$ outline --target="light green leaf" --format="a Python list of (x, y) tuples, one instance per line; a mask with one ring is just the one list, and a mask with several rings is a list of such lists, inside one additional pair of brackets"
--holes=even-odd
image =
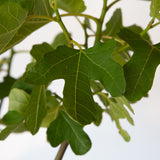
[(47, 97), (46, 102), (47, 109), (47, 113), (42, 122), (41, 126), (44, 127), (49, 127), (49, 125), (52, 121), (56, 119), (60, 108), (60, 103), (61, 102), (57, 101), (56, 97), (50, 96), (51, 97)]
[(24, 91), (24, 90), (16, 88), (13, 88), (10, 93), (9, 96), (9, 110), (12, 111), (16, 111), (23, 114), (25, 112), (26, 108), (29, 103), (30, 97), (31, 96)]
[(57, 1), (58, 5), (58, 8), (60, 8), (68, 12), (73, 13), (78, 13), (83, 12), (86, 8), (86, 7), (83, 0), (77, 0), (79, 1), (75, 0), (59, 0)]
[(123, 103), (121, 103), (123, 102), (118, 99), (120, 98), (113, 98), (113, 100), (107, 99), (109, 100), (110, 110), (110, 112), (115, 116), (112, 116), (113, 120), (126, 118), (130, 124), (134, 125), (134, 124), (133, 120), (128, 112), (125, 107)]
[(116, 44), (114, 40), (111, 40), (106, 43), (99, 43), (95, 46), (89, 49), (80, 51), (64, 46), (59, 47), (54, 51), (48, 54), (39, 62), (35, 66), (31, 67), (25, 75), (26, 79), (29, 83), (38, 84), (45, 84), (50, 82), (56, 79), (65, 79), (65, 85), (63, 93), (64, 95), (63, 103), (66, 110), (75, 120), (83, 124), (87, 124), (95, 121), (97, 116), (97, 112), (95, 108), (95, 103), (91, 91), (89, 81), (90, 79), (95, 80), (100, 80), (106, 90), (110, 92), (112, 96), (120, 96), (124, 92), (125, 86), (125, 81), (123, 73), (122, 67), (111, 59), (111, 56), (114, 50)]
[(47, 131), (47, 137), (51, 145), (54, 147), (58, 146), (58, 145), (64, 141), (68, 141), (72, 149), (75, 154), (80, 155), (85, 154), (91, 147), (91, 142), (88, 136), (83, 130), (83, 126), (77, 123), (70, 118), (65, 112), (61, 111), (58, 116), (56, 120), (51, 123)]
[[(121, 97), (116, 97), (114, 98), (116, 102), (115, 104), (117, 105), (117, 109), (118, 107), (124, 115), (124, 118), (127, 118), (128, 122), (133, 125), (134, 125), (134, 122), (129, 113), (125, 107), (124, 104), (125, 106), (125, 104), (122, 99)], [(131, 109), (131, 106), (130, 107)], [(133, 112), (133, 109), (132, 110)], [(118, 117), (118, 116), (117, 115), (117, 117)]]
[(134, 111), (128, 101), (124, 96), (120, 97), (116, 97), (114, 98), (122, 104), (124, 104), (134, 115)]
[[(33, 6), (31, 10), (28, 11), (23, 9), (18, 3), (11, 2), (5, 3), (4, 4), (0, 6), (0, 53), (2, 53), (5, 51), (18, 43), (28, 36), (28, 35), (42, 26), (50, 22), (49, 17), (51, 17), (53, 13), (53, 11), (49, 5), (49, 4), (48, 0), (34, 0)], [(35, 16), (38, 15), (38, 17)]]
[(32, 91), (30, 100), (26, 110), (25, 115), (26, 126), (27, 128), (33, 135), (36, 134), (40, 127), (42, 121), (46, 114), (46, 110), (45, 95), (45, 86), (43, 85), (39, 86), (34, 86), (33, 91)]
[(129, 142), (130, 141), (130, 137), (128, 133), (126, 132), (128, 131), (123, 130), (122, 128), (119, 132), (124, 139), (125, 141)]
[(158, 18), (160, 21), (160, 1), (158, 0), (152, 0), (150, 10), (150, 15), (151, 17)]
[(120, 33), (119, 34), (120, 37), (130, 44), (134, 51), (134, 53), (129, 62), (124, 65), (124, 69), (126, 81), (127, 85), (126, 86), (125, 96), (129, 101), (134, 102), (139, 100), (148, 93), (149, 90), (151, 89), (155, 72), (155, 71), (157, 67), (160, 63), (160, 50), (150, 44), (139, 35), (127, 29), (122, 29)]

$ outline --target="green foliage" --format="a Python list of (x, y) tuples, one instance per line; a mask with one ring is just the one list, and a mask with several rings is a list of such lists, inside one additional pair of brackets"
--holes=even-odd
[(19, 89), (16, 88), (12, 89), (9, 95), (9, 110), (12, 111), (16, 111), (20, 113), (24, 113), (28, 104), (30, 99), (30, 95), (25, 92), (26, 91)]
[(45, 55), (45, 57), (38, 63), (29, 69), (25, 76), (27, 82), (34, 84), (46, 84), (56, 79), (61, 79), (61, 78), (65, 79), (64, 96), (64, 101), (63, 99), (64, 106), (68, 113), (77, 121), (83, 124), (88, 124), (96, 119), (96, 115), (95, 104), (93, 100), (92, 95), (89, 84), (89, 80), (92, 79), (96, 80), (100, 80), (106, 90), (110, 92), (114, 96), (119, 96), (123, 93), (125, 86), (125, 82), (121, 66), (116, 63), (111, 59), (111, 55), (114, 51), (115, 41), (111, 40), (106, 43), (102, 44), (100, 43), (92, 48), (85, 50), (77, 50), (66, 47), (65, 46), (57, 48), (57, 50), (51, 52)]
[(61, 143), (66, 140), (70, 143), (71, 147), (75, 154), (80, 155), (84, 154), (89, 150), (91, 146), (91, 142), (89, 138), (85, 132), (82, 130), (83, 126), (77, 123), (70, 118), (64, 111), (60, 111), (58, 116), (56, 120), (51, 123), (47, 131), (47, 136), (49, 141), (53, 147), (55, 147), (59, 145)]
[[(130, 139), (128, 132), (121, 127), (120, 119), (126, 119), (131, 125), (135, 125), (132, 116), (134, 113), (133, 109), (130, 105), (130, 102), (136, 102), (147, 95), (152, 86), (157, 66), (160, 64), (160, 43), (154, 45), (147, 31), (159, 25), (160, 23), (153, 20), (157, 19), (160, 20), (160, 0), (151, 0), (150, 15), (152, 18), (145, 29), (137, 25), (124, 26), (122, 17), (123, 13), (120, 8), (116, 9), (109, 20), (105, 23), (105, 14), (120, 0), (115, 0), (112, 4), (107, 4), (107, 0), (104, 0), (102, 10), (99, 18), (87, 14), (87, 8), (83, 0), (0, 0), (0, 52), (1, 54), (10, 49), (10, 55), (0, 59), (0, 74), (5, 71), (6, 75), (0, 85), (0, 96), (1, 104), (5, 97), (9, 98), (8, 112), (0, 119), (0, 124), (5, 127), (0, 132), (0, 140), (4, 140), (12, 133), (20, 133), (28, 130), (33, 135), (37, 133), (41, 127), (47, 128), (47, 135), (48, 141), (54, 148), (65, 141), (67, 141), (75, 154), (80, 155), (85, 154), (91, 147), (91, 142), (87, 134), (83, 131), (83, 127), (93, 122), (98, 127), (101, 123), (103, 114), (107, 114), (115, 123), (120, 135), (128, 142)], [(33, 45), (30, 54), (33, 60), (27, 66), (25, 71), (20, 78), (13, 78), (10, 74), (13, 65), (12, 61), (18, 52), (13, 47), (39, 28), (51, 22), (58, 23), (62, 30), (54, 39), (51, 44), (45, 43)], [(72, 32), (64, 25), (62, 17), (74, 16), (81, 26), (84, 31), (84, 44), (80, 44), (73, 39)], [(54, 89), (49, 90), (49, 86), (57, 79), (64, 79), (65, 83), (63, 91), (63, 97), (60, 97)], [(91, 36), (95, 36), (95, 43), (91, 44), (89, 40)], [(96, 30), (92, 29), (91, 19), (96, 23)], [(97, 96), (102, 103), (95, 100), (94, 96)], [(105, 30), (102, 29), (103, 24), (106, 24)], [(58, 11), (62, 9), (63, 15)], [(2, 103), (0, 108), (5, 106)], [(84, 18), (80, 20), (79, 16)], [(55, 33), (52, 30), (50, 34)], [(85, 14), (81, 13), (85, 10)], [(132, 50), (133, 54), (129, 54)]]
[[(134, 53), (132, 57), (129, 62), (124, 65), (124, 71), (127, 85), (126, 86), (125, 96), (131, 101), (134, 102), (141, 99), (144, 95), (146, 95), (151, 88), (156, 68), (160, 63), (160, 50), (150, 44), (137, 34), (126, 29), (123, 29), (119, 34), (119, 36), (125, 40), (126, 42), (130, 44), (134, 51)], [(147, 77), (147, 82), (146, 80)]]
[(68, 12), (72, 13), (76, 13), (83, 12), (86, 8), (84, 4), (84, 1), (82, 0), (77, 0), (79, 1), (73, 0), (59, 0), (57, 1), (58, 5), (58, 8), (60, 8)]
[(46, 24), (51, 21), (50, 19), (53, 13), (53, 10), (50, 8), (48, 0), (41, 0), (33, 2), (34, 4), (31, 10), (24, 10), (19, 4), (12, 2), (4, 3), (4, 4), (0, 6), (0, 43), (1, 41), (0, 48), (0, 53), (4, 52), (5, 51), (18, 43), (28, 36), (29, 34)]
[(151, 5), (151, 9), (150, 16), (157, 18), (160, 20), (160, 1), (158, 0), (152, 0)]
[(43, 85), (39, 86), (34, 86), (29, 103), (27, 106), (27, 108), (25, 112), (25, 116), (26, 126), (29, 131), (33, 134), (37, 134), (36, 133), (39, 129), (42, 121), (46, 114), (46, 107), (45, 90), (45, 86)]
[(8, 96), (9, 93), (12, 86), (15, 81), (15, 79), (9, 76), (5, 77), (3, 82), (1, 83), (0, 84), (0, 99), (3, 99), (4, 97)]

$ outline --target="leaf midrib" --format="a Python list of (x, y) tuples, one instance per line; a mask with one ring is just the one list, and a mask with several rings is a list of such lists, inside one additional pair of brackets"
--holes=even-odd
[(147, 64), (151, 56), (153, 49), (153, 47), (152, 47), (147, 57), (146, 61), (143, 66), (141, 72), (140, 72), (137, 80), (135, 86), (131, 95), (133, 96), (130, 97), (135, 97), (133, 95), (134, 95), (139, 82), (143, 73), (145, 69), (145, 67)]
[[(72, 125), (70, 125), (70, 123), (67, 118), (63, 115), (63, 117), (66, 121), (69, 126), (73, 132), (75, 136), (84, 148), (87, 148), (85, 144), (85, 142), (84, 144), (82, 140), (81, 142), (81, 140), (75, 129), (74, 129)], [(83, 132), (83, 129), (82, 130)]]

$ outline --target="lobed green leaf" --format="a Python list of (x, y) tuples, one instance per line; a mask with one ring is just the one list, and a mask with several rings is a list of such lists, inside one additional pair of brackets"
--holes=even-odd
[(68, 141), (72, 149), (75, 154), (80, 155), (85, 154), (91, 147), (91, 142), (88, 136), (83, 130), (83, 126), (78, 123), (77, 123), (70, 118), (64, 111), (60, 111), (58, 116), (57, 119), (52, 122), (49, 127), (47, 131), (47, 136), (48, 140), (53, 147), (55, 147), (62, 143), (64, 141)]
[(95, 103), (91, 91), (89, 81), (91, 79), (96, 80), (100, 80), (106, 90), (110, 92), (114, 96), (120, 96), (124, 92), (125, 86), (125, 82), (123, 72), (121, 66), (112, 60), (111, 56), (114, 50), (116, 44), (114, 40), (111, 40), (104, 44), (100, 43), (93, 47), (89, 49), (81, 51), (69, 48), (65, 46), (58, 47), (56, 50), (49, 53), (45, 55), (45, 56), (42, 60), (32, 67), (28, 71), (25, 75), (27, 82), (34, 84), (45, 84), (51, 82), (52, 80), (64, 78), (65, 80), (65, 85), (63, 93), (64, 95), (63, 103), (66, 110), (74, 119), (83, 124), (87, 124), (95, 121), (97, 116), (97, 112), (95, 108)]
[(149, 90), (151, 89), (155, 72), (156, 69), (160, 62), (160, 50), (153, 46), (145, 40), (139, 35), (127, 29), (122, 29), (120, 33), (119, 32), (119, 36), (127, 42), (133, 48), (134, 52), (134, 53), (129, 62), (124, 65), (124, 70), (126, 81), (126, 88), (125, 95), (129, 101), (134, 102), (139, 100), (148, 93)]

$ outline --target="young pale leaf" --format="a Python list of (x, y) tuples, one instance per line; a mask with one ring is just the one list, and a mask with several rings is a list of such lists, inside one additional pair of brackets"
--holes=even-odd
[(83, 12), (86, 8), (86, 7), (83, 0), (59, 0), (57, 1), (58, 5), (58, 8), (60, 8), (68, 12), (73, 13), (78, 13)]
[(83, 124), (87, 124), (92, 122), (96, 120), (97, 114), (90, 87), (89, 80), (90, 79), (96, 80), (100, 80), (106, 90), (110, 92), (112, 96), (120, 96), (124, 92), (125, 86), (125, 81), (123, 73), (122, 67), (111, 59), (111, 56), (114, 50), (116, 44), (114, 40), (111, 40), (106, 43), (99, 43), (95, 46), (89, 49), (80, 51), (64, 46), (59, 47), (54, 51), (45, 55), (45, 57), (39, 62), (28, 70), (25, 75), (27, 82), (35, 84), (45, 84), (50, 82), (56, 79), (65, 79), (65, 85), (63, 95), (64, 93), (64, 101), (63, 99), (64, 106), (67, 111), (74, 119)]
[(3, 82), (1, 83), (0, 84), (0, 99), (2, 99), (7, 96), (8, 96), (11, 88), (13, 84), (16, 80), (13, 78), (8, 76), (6, 77), (5, 77)]
[(32, 91), (30, 100), (25, 113), (25, 120), (27, 129), (34, 135), (35, 134), (36, 134), (39, 129), (40, 126), (42, 121), (46, 114), (46, 110), (45, 95), (45, 86), (43, 85), (39, 86), (34, 86), (33, 91)]
[(111, 100), (109, 100), (110, 109), (109, 109), (113, 116), (111, 116), (113, 120), (117, 121), (115, 120), (117, 119), (121, 119), (126, 118), (130, 124), (134, 125), (134, 124), (133, 120), (128, 112), (124, 106), (124, 105), (121, 100), (120, 102), (118, 98), (114, 98), (115, 102)]
[(119, 117), (117, 117), (117, 113), (114, 113), (116, 112), (112, 109), (106, 109), (106, 111), (111, 117), (112, 121), (115, 121), (116, 125), (119, 130), (119, 134), (124, 138), (124, 140), (128, 142), (129, 140), (130, 142), (130, 137), (128, 133), (126, 133), (128, 132), (124, 130), (121, 126), (120, 122), (119, 121)]
[(126, 81), (126, 87), (125, 96), (129, 101), (134, 102), (139, 100), (148, 93), (149, 90), (151, 89), (155, 72), (156, 69), (160, 62), (160, 50), (154, 46), (150, 44), (139, 35), (127, 29), (122, 29), (120, 33), (119, 32), (119, 36), (127, 42), (133, 48), (134, 52), (134, 53), (129, 62), (124, 65), (124, 70)]
[[(44, 25), (51, 21), (48, 18), (44, 18), (44, 16), (49, 17), (51, 17), (53, 13), (53, 11), (49, 5), (49, 1), (47, 0), (37, 0), (39, 1), (34, 1), (32, 8), (28, 12), (25, 8), (25, 11), (18, 3), (10, 2), (4, 3), (4, 4), (0, 6), (0, 53), (4, 52), (5, 51), (21, 41), (25, 38), (31, 33), (39, 28)], [(35, 15), (39, 15), (38, 16), (36, 19)]]
[(84, 154), (89, 151), (89, 150), (91, 147), (91, 142), (88, 136), (83, 130), (83, 126), (77, 123), (70, 118), (65, 112), (61, 111), (58, 116), (56, 120), (53, 121), (50, 125), (47, 131), (47, 137), (51, 145), (54, 147), (58, 146), (58, 145), (64, 141), (68, 141), (72, 149), (75, 154), (80, 155)]
[(57, 101), (56, 97), (50, 96), (51, 97), (47, 97), (46, 102), (47, 109), (47, 113), (42, 122), (41, 126), (44, 127), (49, 127), (49, 125), (52, 121), (56, 119), (60, 108), (60, 103), (61, 102)]
[(150, 16), (156, 18), (158, 18), (160, 21), (160, 0), (152, 0), (150, 10)]
[(26, 108), (29, 103), (30, 97), (31, 96), (24, 91), (24, 90), (16, 88), (13, 88), (10, 93), (9, 96), (9, 110), (12, 111), (16, 111), (23, 114), (25, 112)]
[(122, 104), (125, 105), (134, 115), (134, 111), (128, 101), (124, 96), (120, 97), (115, 97), (116, 101), (117, 101)]
[[(128, 122), (133, 125), (134, 125), (134, 122), (129, 113), (125, 107), (124, 104), (125, 106), (125, 104), (122, 99), (121, 97), (116, 97), (113, 99), (117, 102), (115, 103), (117, 106), (121, 111), (121, 113), (122, 111), (125, 117), (126, 119), (127, 117)], [(130, 107), (131, 109), (131, 106)], [(133, 110), (133, 109), (132, 108), (132, 110)], [(118, 117), (118, 116), (117, 115), (117, 117)]]
[(123, 137), (126, 142), (129, 142), (130, 141), (130, 137), (127, 131), (123, 129), (122, 128), (119, 132), (119, 134)]

